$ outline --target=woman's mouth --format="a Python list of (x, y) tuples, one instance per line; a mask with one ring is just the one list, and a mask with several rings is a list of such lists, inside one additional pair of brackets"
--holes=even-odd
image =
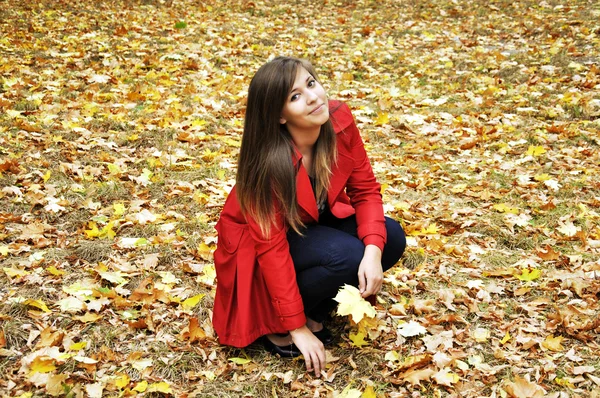
[(322, 104), (320, 105), (309, 113), (310, 114), (318, 114), (322, 112), (325, 108), (325, 104)]

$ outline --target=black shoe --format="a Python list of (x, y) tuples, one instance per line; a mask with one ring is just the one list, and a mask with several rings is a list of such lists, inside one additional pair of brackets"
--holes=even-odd
[(314, 332), (312, 333), (325, 345), (329, 345), (334, 342), (334, 338), (330, 330), (323, 326), (323, 327), (320, 331)]
[(302, 355), (301, 351), (292, 343), (288, 345), (284, 346), (279, 346), (275, 344), (265, 335), (262, 339), (262, 343), (266, 350), (274, 354), (278, 354), (282, 357), (293, 358)]

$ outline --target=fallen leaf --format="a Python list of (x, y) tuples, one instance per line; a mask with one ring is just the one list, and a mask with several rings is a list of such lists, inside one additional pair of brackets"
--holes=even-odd
[(363, 317), (375, 317), (376, 312), (372, 305), (363, 298), (361, 296), (359, 291), (356, 287), (349, 285), (344, 285), (338, 292), (334, 300), (339, 303), (337, 314), (343, 316), (348, 315), (352, 315), (352, 320), (356, 323), (360, 322)]
[(350, 340), (352, 341), (352, 345), (359, 348), (369, 344), (364, 340), (365, 336), (364, 334), (360, 332), (354, 333), (351, 332), (349, 336)]
[(199, 294), (185, 300), (181, 303), (184, 310), (190, 310), (194, 308), (200, 301), (204, 296), (204, 294)]
[(251, 362), (251, 359), (246, 358), (232, 357), (234, 358), (229, 358), (228, 361), (232, 362), (239, 365), (243, 365), (247, 364)]
[(564, 347), (560, 343), (564, 340), (564, 336), (559, 336), (555, 337), (552, 335), (550, 335), (546, 337), (546, 339), (542, 342), (541, 346), (545, 348), (552, 351), (559, 352), (564, 350)]
[(524, 281), (532, 281), (537, 279), (540, 278), (541, 274), (541, 270), (537, 269), (522, 269), (520, 274), (517, 273), (516, 276), (519, 280)]
[(410, 322), (401, 324), (398, 327), (397, 332), (401, 335), (405, 337), (410, 337), (419, 335), (427, 333), (427, 329), (423, 327), (423, 326), (416, 322), (411, 320)]
[(540, 250), (535, 253), (541, 258), (546, 261), (551, 261), (556, 260), (560, 258), (560, 252), (556, 251), (555, 251), (548, 245), (546, 245), (545, 250)]
[(450, 369), (444, 368), (439, 371), (432, 376), (436, 383), (449, 387), (458, 382), (460, 378), (456, 373), (452, 373)]
[(527, 380), (517, 375), (514, 382), (507, 381), (504, 388), (509, 395), (514, 398), (539, 398), (543, 397), (546, 393), (542, 387), (535, 383)]
[(410, 370), (398, 376), (404, 381), (408, 382), (412, 385), (420, 385), (421, 382), (430, 380), (431, 376), (437, 373), (432, 369), (427, 368), (425, 369)]

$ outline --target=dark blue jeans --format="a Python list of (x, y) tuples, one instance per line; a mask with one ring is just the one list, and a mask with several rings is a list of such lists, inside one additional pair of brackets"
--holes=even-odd
[[(302, 297), (306, 315), (317, 322), (322, 322), (337, 304), (333, 299), (344, 284), (348, 284), (358, 287), (358, 269), (364, 253), (365, 246), (357, 237), (357, 226), (355, 215), (344, 219), (337, 219), (328, 211), (320, 217), (320, 223), (306, 226), (303, 237), (292, 230), (287, 234), (291, 255), (296, 271), (298, 286)], [(386, 216), (387, 241), (382, 254), (382, 265), (384, 272), (393, 266), (399, 259), (405, 250), (406, 242), (404, 231), (398, 222)]]

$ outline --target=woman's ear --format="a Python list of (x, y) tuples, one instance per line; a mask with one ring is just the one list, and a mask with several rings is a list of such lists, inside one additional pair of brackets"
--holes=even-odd
[(287, 122), (285, 118), (281, 117), (280, 118), (280, 124), (286, 124), (286, 122)]

